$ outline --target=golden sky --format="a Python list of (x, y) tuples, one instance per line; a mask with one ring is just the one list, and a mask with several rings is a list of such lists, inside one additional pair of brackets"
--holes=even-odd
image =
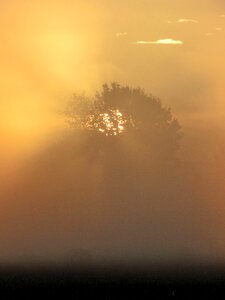
[(225, 63), (223, 57), (225, 45), (224, 37), (225, 23), (225, 6), (223, 1), (188, 1), (184, 0), (158, 1), (97, 1), (26, 1), (12, 0), (0, 2), (0, 26), (2, 42), (0, 52), (1, 69), (0, 73), (1, 85), (0, 89), (1, 101), (1, 130), (32, 133), (52, 124), (53, 113), (59, 103), (74, 91), (81, 90), (92, 92), (100, 86), (102, 82), (116, 80), (121, 82), (140, 86), (160, 97), (177, 112), (196, 112), (214, 109), (223, 102), (223, 80)]

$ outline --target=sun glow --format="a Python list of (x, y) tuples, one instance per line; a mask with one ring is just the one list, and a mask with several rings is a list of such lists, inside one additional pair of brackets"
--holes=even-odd
[(123, 132), (125, 128), (125, 123), (126, 125), (127, 121), (124, 117), (122, 113), (117, 109), (115, 110), (111, 110), (107, 113), (104, 113), (100, 114), (101, 121), (98, 125), (98, 131), (102, 132), (103, 133), (107, 136), (115, 136)]

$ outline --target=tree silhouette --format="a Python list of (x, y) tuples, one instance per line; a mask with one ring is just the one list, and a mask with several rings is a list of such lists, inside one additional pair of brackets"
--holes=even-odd
[(174, 157), (179, 144), (180, 132), (180, 126), (177, 120), (173, 117), (169, 108), (163, 107), (161, 101), (151, 95), (147, 94), (141, 88), (132, 88), (128, 86), (122, 86), (115, 82), (110, 85), (104, 84), (101, 91), (97, 92), (94, 98), (90, 99), (82, 95), (73, 95), (69, 103), (65, 112), (67, 120), (71, 127), (79, 129), (84, 132), (89, 133), (89, 137), (92, 137), (90, 146), (93, 150), (94, 146), (104, 151), (109, 148), (114, 151), (118, 141), (125, 140), (129, 146), (129, 152), (126, 148), (126, 152), (132, 153), (137, 156), (139, 154), (147, 160), (149, 155), (158, 161), (172, 160)]
[[(92, 100), (82, 95), (74, 95), (68, 104), (66, 112), (66, 119), (70, 126), (77, 129), (72, 136), (77, 142), (73, 149), (75, 157), (80, 159), (84, 164), (82, 172), (75, 170), (74, 181), (83, 176), (83, 185), (82, 189), (86, 199), (96, 202), (89, 187), (92, 180), (98, 181), (96, 190), (103, 206), (104, 216), (112, 221), (106, 221), (109, 227), (117, 228), (117, 224), (129, 223), (138, 224), (144, 229), (152, 226), (148, 216), (152, 215), (151, 211), (155, 209), (162, 212), (162, 219), (164, 214), (170, 216), (170, 208), (176, 206), (180, 209), (186, 196), (183, 190), (182, 176), (176, 155), (179, 144), (180, 132), (180, 126), (177, 120), (173, 117), (169, 108), (164, 108), (159, 99), (145, 93), (142, 89), (125, 86), (120, 86), (117, 82), (110, 85), (105, 84)], [(97, 173), (91, 181), (89, 175), (93, 168)], [(166, 220), (172, 220), (172, 217), (166, 217)], [(143, 218), (143, 211), (147, 212)]]

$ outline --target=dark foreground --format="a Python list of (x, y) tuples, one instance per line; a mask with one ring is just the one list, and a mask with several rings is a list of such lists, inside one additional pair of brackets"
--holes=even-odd
[(163, 299), (167, 298), (176, 299), (195, 299), (200, 296), (209, 299), (225, 299), (225, 268), (221, 266), (205, 266), (181, 265), (153, 266), (143, 267), (119, 265), (110, 266), (74, 267), (67, 265), (55, 267), (37, 265), (39, 266), (27, 267), (22, 266), (12, 267), (0, 267), (0, 295), (1, 299), (17, 298), (21, 296), (24, 299), (32, 299), (41, 295), (51, 299), (56, 296), (67, 297), (64, 299), (79, 299), (87, 297), (91, 299), (96, 296), (100, 299), (129, 299), (132, 297), (139, 299), (147, 298), (152, 295), (154, 299)]

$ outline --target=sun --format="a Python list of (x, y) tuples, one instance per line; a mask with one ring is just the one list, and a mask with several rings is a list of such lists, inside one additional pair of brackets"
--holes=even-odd
[(97, 127), (98, 131), (106, 135), (107, 136), (116, 136), (124, 132), (126, 125), (127, 121), (125, 117), (123, 116), (122, 112), (117, 109), (111, 109), (106, 113), (101, 113), (100, 116), (100, 122), (98, 122)]

